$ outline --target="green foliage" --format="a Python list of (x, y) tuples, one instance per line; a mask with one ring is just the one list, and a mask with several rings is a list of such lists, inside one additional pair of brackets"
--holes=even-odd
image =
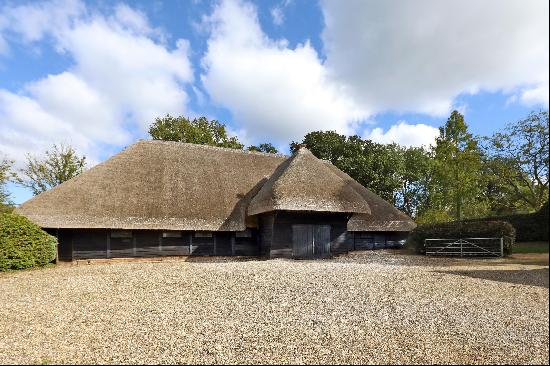
[(27, 154), (27, 166), (19, 172), (23, 175), (23, 178), (17, 178), (19, 184), (32, 190), (33, 194), (36, 195), (54, 187), (78, 175), (84, 171), (86, 164), (86, 158), (78, 156), (72, 147), (63, 145), (58, 146), (54, 144), (52, 150), (46, 151), (43, 158), (33, 157)]
[(474, 219), (468, 221), (484, 222), (496, 220), (509, 222), (516, 230), (516, 236), (518, 241), (549, 241), (549, 214), (548, 201), (537, 212), (528, 214), (519, 214), (500, 216), (493, 216), (480, 219)]
[(465, 209), (472, 205), (478, 204), (482, 195), (482, 190), (484, 177), (481, 173), (481, 153), (476, 139), (468, 131), (468, 127), (462, 115), (454, 110), (444, 126), (440, 128), (440, 135), (436, 140), (436, 145), (433, 150), (434, 173), (430, 188), (431, 202), (431, 207), (451, 211), (456, 220), (462, 219)]
[(513, 124), (509, 124), (504, 131), (495, 133), (492, 137), (485, 138), (484, 159), (487, 175), (490, 179), (489, 194), (493, 212), (502, 213), (518, 211), (534, 211), (539, 209), (548, 199), (549, 149), (549, 119), (547, 110), (536, 113), (532, 113), (525, 118)]
[(454, 221), (454, 222), (420, 225), (412, 231), (411, 231), (407, 240), (407, 246), (414, 248), (417, 252), (421, 254), (425, 253), (424, 243), (426, 239), (433, 238), (450, 239), (471, 238), (475, 237), (496, 238), (504, 237), (504, 251), (506, 255), (511, 254), (515, 240), (516, 232), (514, 228), (510, 223), (503, 221), (466, 222), (460, 221)]
[(177, 117), (166, 115), (165, 117), (156, 119), (149, 129), (150, 136), (155, 140), (173, 141), (238, 149), (243, 149), (244, 145), (240, 143), (237, 137), (228, 137), (225, 125), (215, 120), (210, 121), (204, 117), (191, 120), (181, 116)]
[(2, 159), (0, 162), (0, 214), (2, 213), (11, 211), (13, 209), (13, 205), (9, 198), (10, 194), (6, 191), (6, 185), (12, 176), (10, 172), (13, 161)]
[(30, 267), (46, 265), (55, 259), (57, 242), (56, 238), (48, 234), (25, 217), (13, 214), (0, 214), (0, 271), (30, 268)]
[(278, 153), (278, 150), (270, 143), (262, 143), (257, 146), (253, 145), (252, 145), (247, 148), (249, 151), (253, 151), (269, 153), (274, 153), (272, 154)]

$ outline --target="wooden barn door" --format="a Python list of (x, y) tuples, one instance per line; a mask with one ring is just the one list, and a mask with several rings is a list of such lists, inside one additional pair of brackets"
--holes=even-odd
[(298, 224), (296, 225), (292, 225), (293, 249), (293, 257), (300, 258), (322, 257), (330, 254), (330, 225), (312, 225)]
[(330, 255), (330, 225), (314, 225), (314, 249), (313, 253), (315, 257), (322, 257)]
[(292, 225), (293, 245), (293, 257), (298, 258), (308, 258), (313, 256), (313, 236), (312, 225)]

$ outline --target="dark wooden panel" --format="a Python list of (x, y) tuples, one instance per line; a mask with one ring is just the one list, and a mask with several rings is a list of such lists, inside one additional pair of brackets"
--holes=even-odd
[(159, 246), (160, 236), (160, 232), (156, 231), (142, 230), (134, 230), (133, 234), (135, 242), (135, 257), (150, 257), (162, 255), (161, 254)]
[(190, 255), (214, 255), (215, 251), (214, 246), (214, 236), (210, 237), (198, 237), (192, 236), (192, 242), (190, 250)]
[(347, 232), (347, 228), (345, 224), (335, 224), (331, 226), (331, 253), (345, 253), (353, 250), (353, 232)]
[(234, 255), (241, 256), (256, 256), (260, 255), (260, 248), (259, 241), (254, 232), (253, 233), (253, 237), (249, 238), (235, 238), (234, 251)]
[(374, 236), (372, 233), (366, 232), (354, 232), (355, 240), (355, 250), (367, 250), (374, 249)]
[(69, 261), (73, 259), (73, 246), (72, 239), (73, 233), (69, 230), (58, 230), (58, 258), (61, 260), (69, 260)]
[(260, 255), (264, 256), (268, 256), (270, 252), (272, 244), (273, 238), (273, 228), (275, 217), (273, 213), (261, 214), (259, 221), (260, 225), (260, 230), (259, 234), (260, 238)]
[(108, 230), (89, 230), (77, 231), (76, 229), (73, 233), (73, 259), (84, 259), (103, 258), (107, 258), (107, 246)]
[[(280, 222), (275, 219), (273, 234), (273, 240), (271, 250), (286, 249), (292, 249), (293, 233), (292, 224), (284, 222)], [(299, 222), (296, 224), (300, 224)]]
[(298, 224), (296, 225), (292, 225), (292, 256), (298, 258), (310, 258), (313, 254), (313, 231), (311, 225), (306, 225)]
[(221, 256), (229, 256), (233, 254), (233, 243), (234, 237), (233, 239), (234, 233), (232, 232), (215, 232), (216, 239), (215, 254)]
[(191, 233), (185, 232), (177, 232), (178, 237), (165, 235), (161, 232), (161, 239), (160, 255), (165, 256), (170, 256), (189, 255), (190, 251)]
[(330, 255), (330, 239), (331, 229), (330, 225), (312, 225), (313, 231), (313, 239), (314, 243), (313, 250), (313, 255), (316, 257), (324, 257)]
[(110, 257), (113, 258), (131, 257), (135, 256), (134, 243), (134, 237), (110, 237)]

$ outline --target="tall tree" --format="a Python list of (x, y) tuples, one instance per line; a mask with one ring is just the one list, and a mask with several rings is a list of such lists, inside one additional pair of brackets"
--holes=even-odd
[(549, 118), (548, 111), (541, 111), (537, 113), (532, 112), (525, 118), (506, 126), (505, 130), (485, 139), (486, 143), (484, 147), (486, 168), (491, 175), (494, 189), (499, 191), (495, 198), (501, 198), (495, 205), (501, 208), (506, 205), (508, 209), (519, 209), (524, 208), (531, 212), (539, 209), (548, 199), (549, 187), (548, 183), (549, 173)]
[(51, 150), (46, 151), (44, 157), (39, 158), (27, 155), (27, 163), (25, 168), (20, 170), (22, 177), (17, 178), (18, 183), (23, 186), (31, 189), (34, 195), (38, 194), (54, 187), (76, 176), (85, 170), (86, 162), (86, 158), (78, 156), (74, 149), (70, 146), (54, 144)]
[(13, 204), (10, 199), (10, 195), (6, 188), (6, 185), (10, 179), (11, 175), (10, 171), (13, 163), (14, 162), (6, 159), (2, 159), (0, 162), (0, 213), (10, 211), (13, 206)]
[(257, 146), (253, 145), (252, 145), (247, 148), (250, 151), (255, 151), (269, 153), (278, 153), (278, 150), (270, 143), (262, 143)]
[(455, 110), (451, 114), (445, 125), (440, 128), (440, 135), (436, 140), (436, 144), (433, 150), (434, 162), (434, 176), (431, 194), (435, 195), (429, 203), (439, 205), (439, 209), (450, 210), (455, 220), (462, 220), (464, 211), (468, 209), (468, 216), (475, 216), (482, 213), (475, 213), (481, 194), (482, 181), (481, 168), (481, 153), (478, 146), (478, 142), (468, 130), (468, 126), (462, 114)]
[(240, 143), (237, 137), (229, 137), (225, 125), (215, 120), (209, 120), (205, 117), (201, 117), (191, 120), (181, 116), (177, 117), (166, 115), (165, 117), (156, 119), (149, 129), (149, 133), (152, 138), (156, 140), (174, 141), (213, 146), (224, 147), (238, 149), (243, 149), (244, 145)]

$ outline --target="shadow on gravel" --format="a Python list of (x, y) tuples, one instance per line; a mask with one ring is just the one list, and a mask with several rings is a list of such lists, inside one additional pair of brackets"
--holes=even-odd
[(536, 286), (545, 288), (549, 288), (549, 272), (548, 268), (544, 268), (540, 269), (520, 270), (481, 270), (449, 271), (435, 271), (439, 273), (456, 275), (501, 282), (524, 285)]

